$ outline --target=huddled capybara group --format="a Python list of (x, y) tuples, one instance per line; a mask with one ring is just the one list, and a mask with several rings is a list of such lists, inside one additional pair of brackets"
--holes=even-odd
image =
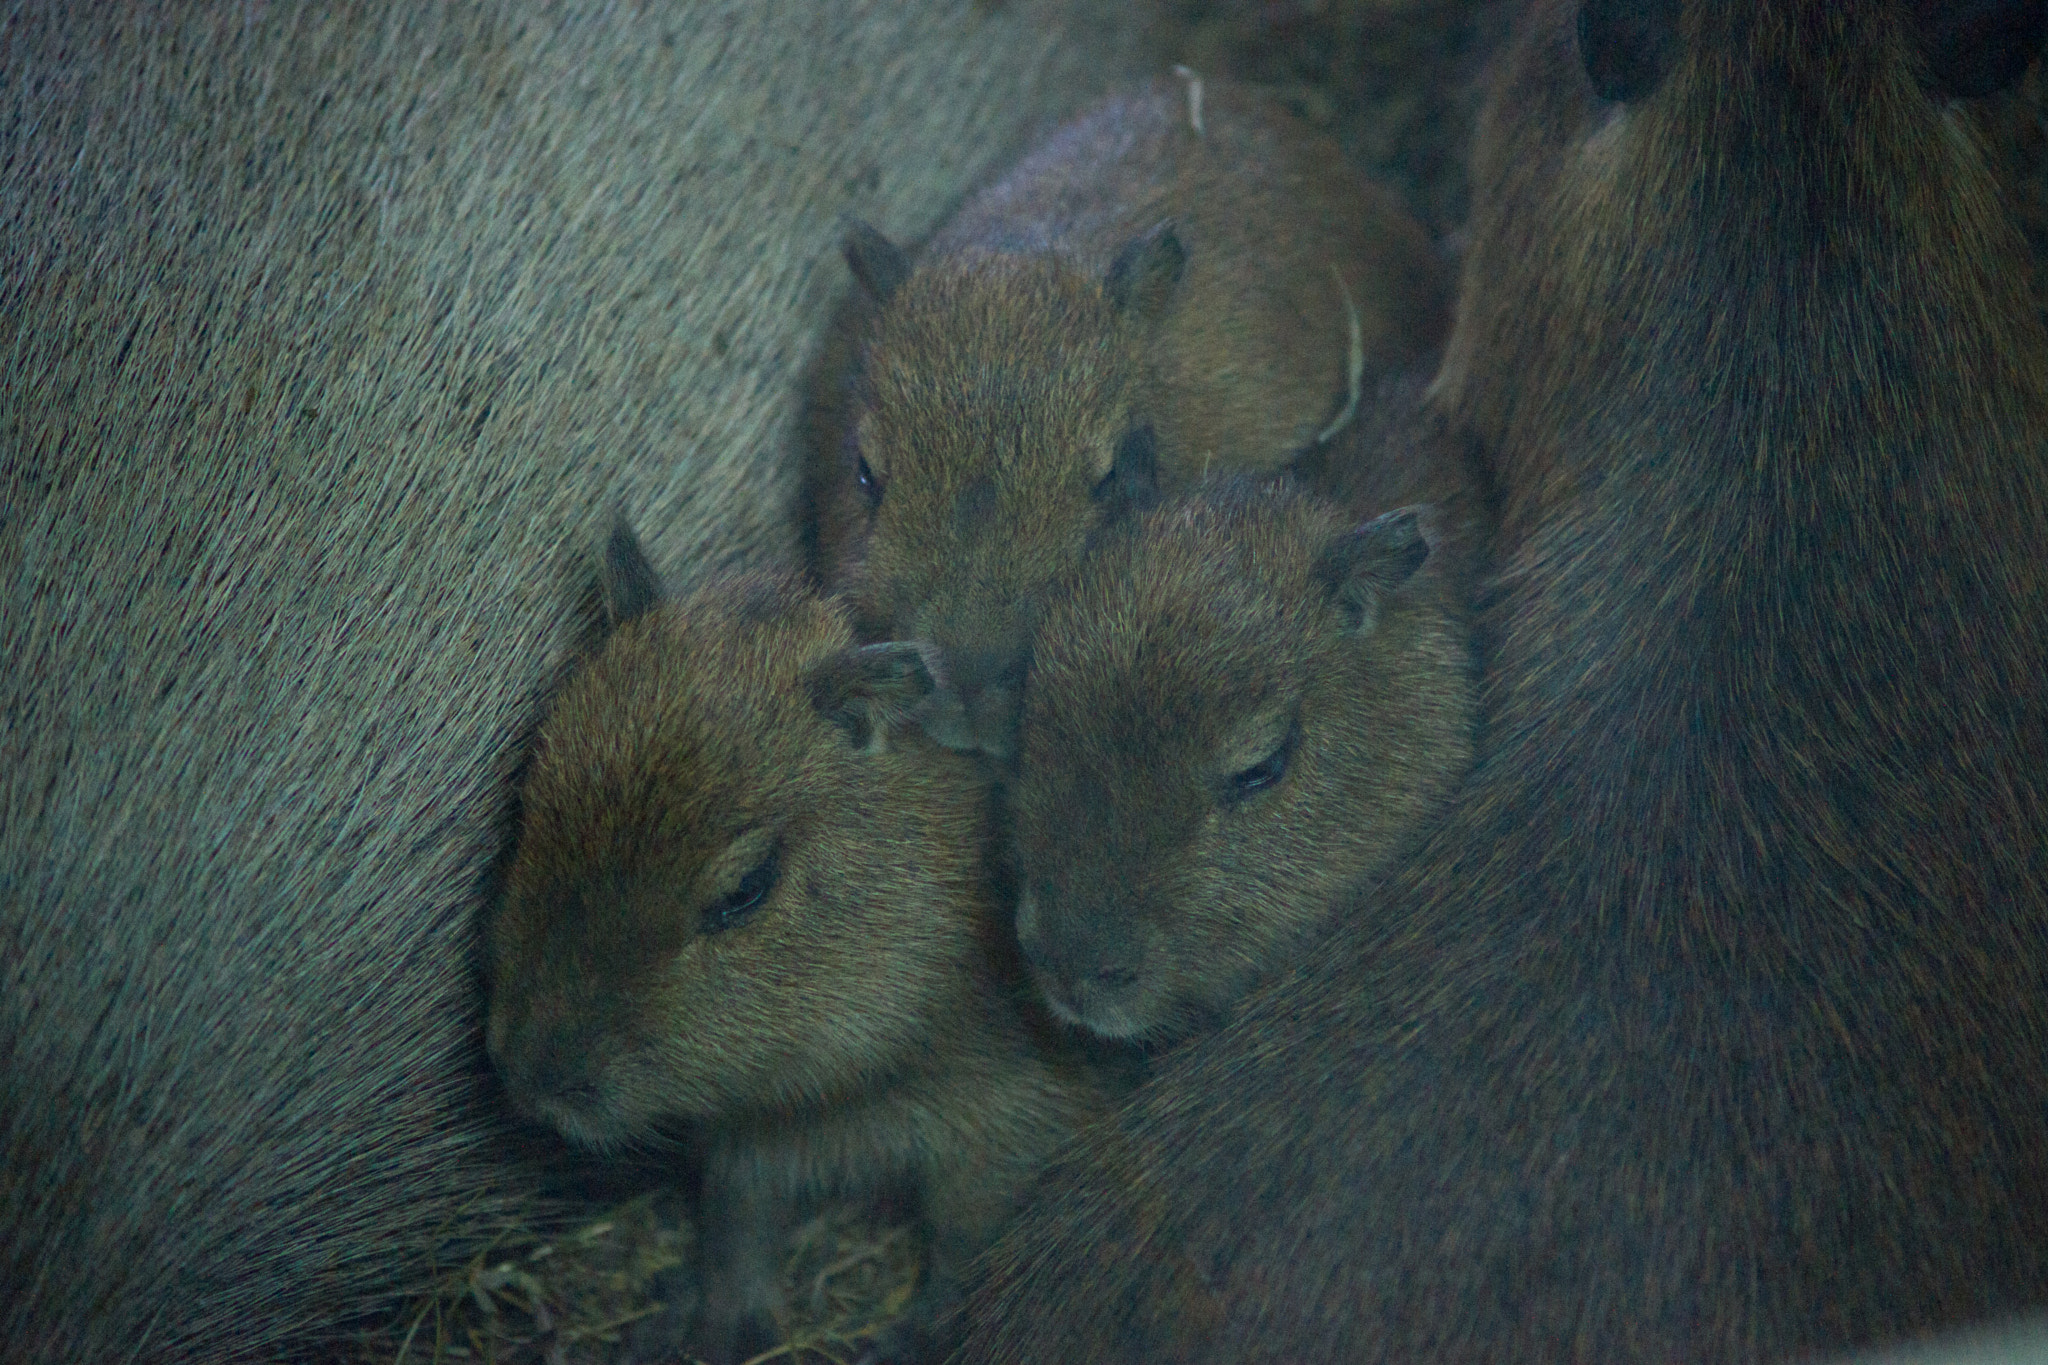
[[(1084, 1036), (1162, 1040), (1211, 1022), (1419, 828), (1470, 764), (1476, 680), (1463, 604), (1471, 545), (1464, 472), (1438, 477), (1446, 500), (1364, 518), (1292, 484), (1286, 466), (1313, 449), (1322, 471), (1382, 453), (1421, 465), (1439, 447), (1360, 407), (1438, 341), (1441, 267), (1418, 228), (1296, 121), (1234, 86), (1211, 87), (1197, 128), (1189, 95), (1172, 82), (1094, 109), (944, 226), (919, 265), (868, 225), (850, 225), (845, 258), (879, 313), (861, 358), (850, 485), (859, 505), (827, 575), (861, 585), (833, 600), (786, 579), (710, 579), (667, 602), (630, 531), (614, 532), (599, 573), (610, 634), (550, 707), (531, 753), (505, 894), (488, 916), (491, 1050), (515, 1107), (600, 1150), (684, 1124), (703, 1135), (703, 1312), (680, 1344), (717, 1365), (747, 1360), (782, 1340), (781, 1249), (795, 1210), (822, 1195), (908, 1190), (932, 1239), (924, 1281), (891, 1348), (930, 1357), (946, 1350), (969, 1272), (1057, 1149), (1109, 1109), (1120, 1083), (1077, 1050)], [(1018, 808), (1158, 833), (1105, 851), (1152, 891), (1149, 907), (1067, 900), (1096, 870), (1087, 853), (1021, 834), (1004, 849), (1002, 788), (1015, 781)], [(1113, 786), (1093, 767), (1073, 792), (1058, 750), (1083, 763), (1119, 749), (1129, 724), (1154, 732), (1164, 750)], [(1102, 937), (1130, 941), (1141, 918), (1152, 960), (1094, 961)], [(985, 648), (933, 614), (979, 627), (987, 603), (1013, 613)], [(1192, 453), (1215, 451), (1258, 474), (1205, 481)], [(1081, 995), (1124, 971), (1139, 983), (1118, 1005)], [(1007, 759), (1020, 732), (1030, 747), (1008, 777), (975, 752)], [(1058, 728), (1080, 710), (1102, 726), (1079, 740)], [(1015, 912), (1001, 892), (1009, 865), (1028, 887)], [(1203, 860), (1206, 885), (1170, 880), (1190, 858)]]
[[(27, 140), (8, 283), (7, 708), (0, 1015), (0, 1358), (232, 1359), (309, 1349), (527, 1195), (506, 1119), (542, 1124), (593, 1154), (687, 1150), (699, 1172), (695, 1312), (641, 1322), (630, 1353), (731, 1365), (788, 1348), (782, 1248), (821, 1199), (907, 1206), (924, 1237), (918, 1286), (871, 1359), (1013, 1361), (1787, 1359), (1892, 1341), (2048, 1306), (2048, 332), (1992, 127), (2048, 39), (2040, 0), (1520, 0), (1472, 154), (1470, 223), (1439, 245), (1325, 136), (1256, 89), (1183, 70), (1045, 120), (1133, 66), (1110, 24), (1048, 1), (908, 20), (806, 18), (736, 69), (715, 59), (750, 21), (643, 17), (601, 39), (555, 18), (247, 17), (160, 34), (80, 17), (27, 20), (30, 78), (5, 86)], [(835, 402), (781, 461), (790, 360), (811, 343)], [(977, 141), (898, 87), (918, 67), (976, 86)], [(801, 480), (802, 532), (742, 493), (754, 470)], [(229, 132), (190, 133), (195, 51)], [(675, 122), (651, 92), (690, 76), (720, 91)], [(149, 215), (107, 210), (122, 168), (151, 186)], [(808, 263), (839, 256), (852, 289), (838, 315)], [(1008, 167), (984, 150), (1038, 121)], [(575, 118), (605, 158), (550, 132)], [(371, 124), (400, 81), (407, 117)]]

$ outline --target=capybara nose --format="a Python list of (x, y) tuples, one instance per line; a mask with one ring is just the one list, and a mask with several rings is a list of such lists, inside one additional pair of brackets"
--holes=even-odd
[(945, 721), (927, 723), (927, 734), (950, 747), (982, 751), (999, 760), (1012, 756), (1019, 719), (1026, 662), (1023, 656), (1005, 650), (942, 647), (943, 665), (953, 713)]
[(559, 1055), (550, 1055), (532, 1071), (529, 1083), (538, 1098), (561, 1104), (580, 1106), (595, 1103), (599, 1093), (597, 1081), (585, 1063)]
[(1101, 1011), (1122, 1011), (1139, 983), (1140, 974), (1135, 964), (1122, 960), (1104, 961), (1096, 957), (1067, 975), (1069, 1001), (1077, 1013), (1087, 1017), (1099, 1016)]
[(1033, 903), (1028, 901), (1019, 909), (1018, 940), (1022, 955), (1047, 989), (1053, 989), (1078, 1011), (1089, 1004), (1111, 1004), (1137, 985), (1140, 975), (1135, 963), (1119, 957), (1106, 957), (1095, 945), (1050, 939), (1043, 932)]
[(600, 1096), (594, 1039), (584, 1029), (517, 1041), (499, 1061), (510, 1097), (518, 1108), (529, 1113), (548, 1105), (576, 1109), (594, 1107)]

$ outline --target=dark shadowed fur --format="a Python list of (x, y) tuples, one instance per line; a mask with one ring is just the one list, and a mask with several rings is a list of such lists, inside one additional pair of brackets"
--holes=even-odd
[(1022, 949), (1055, 1012), (1106, 1036), (1163, 1041), (1215, 1020), (1255, 979), (1318, 925), (1338, 898), (1412, 840), (1464, 774), (1472, 755), (1476, 681), (1460, 576), (1428, 527), (1437, 509), (1400, 509), (1363, 523), (1338, 506), (1282, 484), (1236, 480), (1166, 502), (1106, 538), (1052, 588), (1034, 634), (1011, 798)]
[(1276, 470), (1312, 446), (1352, 402), (1354, 343), (1364, 386), (1436, 352), (1445, 322), (1445, 270), (1420, 229), (1389, 193), (1350, 172), (1335, 145), (1260, 96), (1222, 81), (1203, 86), (1199, 133), (1188, 88), (1171, 78), (1109, 101), (1062, 131), (959, 212), (911, 262), (874, 231), (853, 227), (846, 255), (875, 298), (845, 431), (811, 454), (809, 504), (824, 579), (849, 592), (870, 635), (934, 640), (943, 649), (967, 713), (962, 743), (1006, 747), (1033, 599), (1100, 522), (1152, 494), (1228, 468)]
[(1546, 0), (1527, 18), (1495, 93), (1474, 167), (1475, 219), (1460, 312), (1437, 397), (1491, 458), (1502, 487), (1495, 584), (1484, 608), (1490, 704), (1478, 768), (1418, 858), (1221, 1031), (1185, 1050), (1047, 1181), (1002, 1246), (973, 1309), (969, 1361), (1764, 1360), (1893, 1337), (2048, 1301), (2048, 341), (2030, 304), (2024, 250), (1986, 169), (1971, 108), (1946, 100), (1914, 24), (1941, 8), (1868, 0), (1689, 0), (1675, 5), (1671, 48), (1624, 62), (1627, 104), (1596, 99), (1577, 42), (1578, 5)]
[(787, 552), (788, 382), (838, 286), (838, 219), (851, 210), (921, 233), (1022, 136), (1128, 76), (1129, 36), (1120, 12), (1080, 3), (817, 5), (90, 4), (13, 5), (0, 25), (0, 1358), (10, 1362), (279, 1359), (383, 1300), (499, 1218), (528, 1177), (501, 1157), (469, 956), (487, 868), (505, 845), (515, 755), (579, 630), (570, 546), (616, 501), (633, 506), (669, 558), (710, 562)]
[(966, 1261), (989, 1241), (1035, 1169), (1096, 1100), (1088, 1073), (1046, 1044), (984, 869), (991, 795), (971, 759), (938, 749), (901, 720), (934, 685), (918, 651), (903, 644), (855, 648), (843, 610), (782, 578), (716, 581), (677, 601), (644, 606), (570, 682), (544, 722), (521, 796), (521, 828), (503, 903), (488, 922), (492, 975), (489, 1045), (515, 1107), (600, 1150), (649, 1136), (663, 1119), (690, 1120), (705, 1129), (704, 1305), (695, 1354), (730, 1365), (780, 1341), (781, 1253), (797, 1202), (827, 1192), (870, 1194), (908, 1187), (933, 1228), (932, 1264), (910, 1322), (928, 1332), (955, 1300)]

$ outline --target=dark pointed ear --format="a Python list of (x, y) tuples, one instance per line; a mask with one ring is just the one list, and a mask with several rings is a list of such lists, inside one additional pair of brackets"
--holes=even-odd
[(1147, 324), (1163, 315), (1185, 270), (1187, 254), (1172, 220), (1164, 221), (1123, 245), (1107, 270), (1103, 285), (1105, 295), (1117, 309)]
[(605, 629), (607, 634), (622, 624), (643, 615), (660, 601), (665, 593), (659, 576), (630, 525), (622, 515), (615, 520), (603, 553), (600, 574), (600, 585), (605, 614)]
[(1346, 615), (1350, 629), (1361, 635), (1376, 628), (1384, 599), (1414, 574), (1426, 560), (1431, 550), (1423, 528), (1424, 507), (1407, 507), (1391, 511), (1336, 536), (1319, 556), (1315, 571)]
[(1115, 511), (1124, 511), (1147, 506), (1156, 499), (1158, 491), (1158, 463), (1156, 434), (1150, 423), (1129, 429), (1120, 439), (1109, 469), (1098, 481), (1090, 494), (1097, 504)]
[(853, 219), (849, 223), (842, 245), (842, 254), (853, 276), (868, 296), (877, 304), (886, 303), (912, 271), (908, 254), (871, 225), (860, 219)]
[(922, 703), (941, 689), (930, 647), (908, 642), (887, 642), (844, 650), (811, 667), (806, 680), (814, 706), (823, 717), (843, 731), (854, 748), (876, 753), (885, 747), (888, 731), (914, 714)]

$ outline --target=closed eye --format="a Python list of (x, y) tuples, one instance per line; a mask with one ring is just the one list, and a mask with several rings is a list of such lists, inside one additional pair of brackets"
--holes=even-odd
[(1298, 732), (1291, 728), (1281, 743), (1261, 761), (1230, 775), (1225, 781), (1222, 797), (1224, 805), (1233, 806), (1277, 785), (1287, 773)]
[(779, 853), (772, 853), (743, 877), (733, 890), (704, 907), (702, 923), (704, 934), (717, 934), (737, 927), (753, 917), (765, 903), (774, 887), (779, 873)]

